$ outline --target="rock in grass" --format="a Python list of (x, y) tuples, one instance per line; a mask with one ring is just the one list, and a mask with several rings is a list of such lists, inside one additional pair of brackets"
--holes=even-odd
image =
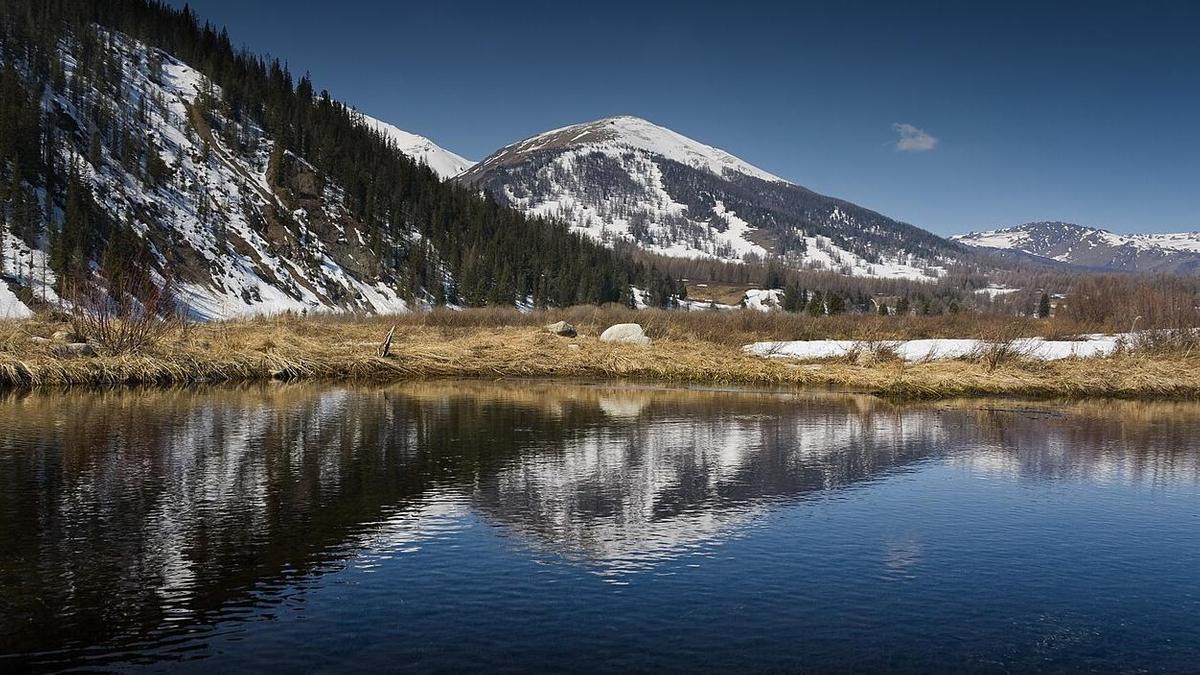
[(62, 343), (73, 344), (86, 342), (86, 339), (78, 334), (68, 330), (58, 330), (51, 336), (51, 340), (56, 343)]
[(34, 336), (30, 338), (30, 342), (34, 344), (41, 345), (46, 345), (51, 343), (51, 340), (40, 336)]
[(63, 357), (93, 357), (97, 356), (97, 352), (91, 344), (85, 343), (67, 343), (53, 346), (53, 353), (58, 356)]
[(546, 331), (552, 334), (564, 337), (573, 338), (577, 336), (577, 331), (574, 326), (564, 321), (560, 321), (546, 326)]
[(645, 335), (643, 328), (638, 324), (628, 323), (630, 324), (618, 324), (610, 327), (602, 333), (600, 340), (604, 342), (617, 342), (646, 345), (651, 344), (651, 339)]

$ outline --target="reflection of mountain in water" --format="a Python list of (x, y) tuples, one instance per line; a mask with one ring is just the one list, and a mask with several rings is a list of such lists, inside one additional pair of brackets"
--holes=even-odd
[(871, 478), (937, 451), (945, 442), (936, 415), (857, 409), (843, 399), (799, 401), (760, 395), (742, 401), (730, 396), (713, 406), (692, 399), (658, 400), (650, 392), (634, 393), (619, 398), (607, 395), (598, 398), (605, 422), (588, 428), (547, 452), (526, 453), (479, 480), (475, 495), (476, 507), (493, 519), (563, 554), (602, 563), (608, 569), (635, 568), (726, 536), (773, 501), (793, 498)]
[(999, 470), (1029, 477), (1195, 482), (1200, 472), (1189, 440), (1196, 437), (1196, 408), (1080, 410), (1082, 417), (936, 407), (901, 408), (864, 398), (624, 389), (539, 385), (432, 384), (373, 390), (267, 387), (233, 390), (13, 396), (0, 402), (0, 654), (112, 646), (204, 625), (268, 601), (276, 590), (354, 560), (410, 549), (479, 513), (535, 546), (612, 571), (635, 570), (738, 534), (742, 525), (778, 503), (883, 477), (925, 458), (947, 456), (972, 470)]

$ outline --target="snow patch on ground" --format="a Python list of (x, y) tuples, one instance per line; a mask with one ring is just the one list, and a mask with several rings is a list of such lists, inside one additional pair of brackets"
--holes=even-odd
[[(1129, 340), (1128, 336), (1095, 334), (1082, 336), (1079, 341), (1047, 340), (1040, 338), (1023, 338), (1013, 342), (1014, 351), (1029, 358), (1048, 361), (1072, 358), (1089, 358), (1109, 356), (1114, 353), (1122, 340)], [(746, 345), (743, 349), (748, 354), (768, 357), (812, 360), (844, 357), (867, 346), (863, 341), (847, 340), (813, 340), (807, 341), (762, 342)], [(904, 341), (885, 341), (881, 345), (894, 351), (907, 362), (964, 358), (977, 353), (988, 344), (978, 339), (924, 339)]]
[(32, 311), (19, 300), (8, 282), (15, 282), (16, 286), (28, 289), (34, 299), (53, 305), (60, 304), (60, 299), (54, 288), (57, 278), (44, 251), (30, 248), (20, 239), (7, 232), (1, 232), (0, 237), (0, 319), (9, 318), (25, 318), (32, 315)]
[(751, 289), (746, 292), (744, 302), (747, 308), (765, 312), (769, 312), (782, 309), (782, 305), (784, 297), (784, 291), (777, 289), (764, 290), (760, 289)]
[(7, 319), (18, 319), (31, 317), (33, 314), (17, 297), (10, 289), (7, 283), (0, 279), (0, 320)]
[(1013, 288), (997, 285), (989, 285), (988, 287), (977, 289), (974, 292), (979, 295), (985, 295), (993, 299), (997, 297), (1019, 292), (1022, 289)]

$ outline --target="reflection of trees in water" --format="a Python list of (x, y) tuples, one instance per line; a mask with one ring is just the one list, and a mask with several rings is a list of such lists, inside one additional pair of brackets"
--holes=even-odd
[(72, 640), (84, 645), (119, 636), (126, 638), (178, 618), (200, 619), (234, 600), (245, 600), (254, 585), (279, 581), (287, 569), (295, 577), (329, 559), (321, 554), (345, 542), (348, 529), (378, 520), (384, 506), (424, 488), (405, 473), (390, 470), (411, 447), (408, 424), (387, 425), (395, 410), (355, 405), (348, 392), (241, 391), (208, 395), (183, 392), (50, 398), (32, 397), (0, 405), (0, 447), (13, 447), (0, 455), (0, 518), (4, 519), (0, 552), (0, 610), (6, 630), (0, 648), (45, 645), (47, 640)]
[(1083, 411), (1084, 417), (978, 412), (977, 408), (895, 407), (868, 398), (581, 387), (524, 384), (433, 384), (362, 390), (272, 386), (206, 391), (155, 391), (9, 396), (0, 408), (0, 652), (124, 642), (180, 619), (183, 626), (202, 625), (233, 605), (251, 605), (267, 590), (339, 564), (363, 549), (376, 550), (419, 540), (474, 509), (538, 545), (614, 568), (635, 568), (700, 543), (726, 538), (771, 503), (876, 478), (945, 449), (984, 447), (984, 453), (957, 453), (960, 462), (1001, 461), (1006, 470), (1054, 478), (1112, 476), (1119, 480), (1196, 481), (1196, 454), (1186, 452), (1196, 428), (1184, 408), (1165, 415)]
[(1049, 406), (1025, 407), (1010, 402), (964, 412), (978, 438), (969, 451), (955, 456), (955, 462), (972, 469), (1042, 480), (1073, 480), (1157, 486), (1200, 483), (1200, 438), (1197, 434), (1200, 405), (1191, 403), (1102, 401)]

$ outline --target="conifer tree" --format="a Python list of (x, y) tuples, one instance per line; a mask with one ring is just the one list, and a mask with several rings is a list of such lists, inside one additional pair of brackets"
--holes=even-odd
[(815, 317), (824, 315), (826, 310), (824, 299), (819, 291), (814, 291), (810, 294), (810, 298), (805, 311), (811, 316)]
[(828, 296), (827, 303), (828, 313), (831, 315), (835, 315), (844, 313), (846, 309), (845, 301), (839, 293), (833, 293)]
[(1048, 293), (1042, 292), (1037, 309), (1037, 318), (1044, 319), (1049, 318), (1051, 314), (1051, 302)]
[(802, 311), (804, 307), (804, 300), (802, 297), (802, 292), (799, 285), (793, 281), (788, 283), (785, 289), (783, 303), (783, 309), (788, 312), (793, 313)]

